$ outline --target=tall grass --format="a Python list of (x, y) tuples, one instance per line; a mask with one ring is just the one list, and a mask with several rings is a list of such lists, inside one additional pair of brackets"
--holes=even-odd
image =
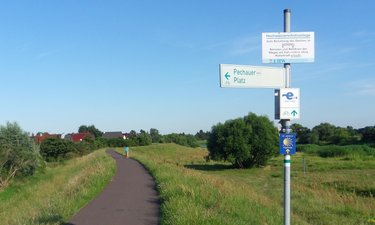
[(52, 168), (47, 168), (44, 174), (38, 174), (32, 178), (17, 182), (2, 192), (0, 194), (0, 224), (6, 225), (61, 224), (65, 222), (90, 200), (96, 196), (107, 184), (115, 172), (115, 162), (102, 149), (89, 155), (67, 161), (64, 165), (59, 165)]
[[(233, 182), (228, 179), (223, 179), (222, 177), (204, 173), (198, 169), (192, 168), (209, 169), (215, 170), (217, 165), (213, 164), (206, 164), (203, 157), (208, 153), (204, 150), (193, 149), (170, 144), (168, 145), (153, 145), (152, 147), (138, 148), (133, 148), (133, 156), (138, 160), (145, 164), (156, 179), (162, 200), (162, 213), (161, 224), (166, 225), (172, 225), (200, 224), (205, 225), (213, 224), (217, 225), (226, 224), (271, 224), (278, 224), (282, 223), (282, 210), (279, 206), (255, 191), (244, 182)], [(307, 224), (297, 218), (294, 218), (301, 224)], [(222, 167), (218, 168), (230, 168), (229, 164)]]
[(332, 145), (328, 145), (322, 146), (311, 144), (307, 144), (309, 145), (302, 145), (298, 147), (298, 150), (309, 154), (314, 154), (318, 155), (322, 157), (346, 157), (346, 159), (359, 159), (357, 158), (366, 159), (374, 159), (375, 157), (375, 148), (371, 147), (367, 145), (350, 145), (344, 146)]
[[(218, 162), (205, 162), (204, 157), (208, 152), (204, 149), (194, 149), (168, 144), (143, 147), (135, 147), (131, 149), (133, 157), (145, 164), (155, 178), (162, 200), (162, 225), (209, 224), (221, 225), (244, 224), (283, 224), (283, 158), (279, 157), (272, 159), (267, 167), (245, 170), (233, 169), (230, 165)], [(369, 160), (361, 167), (355, 167), (353, 161), (348, 161), (335, 158), (322, 158), (315, 156), (298, 154), (292, 157), (292, 224), (345, 224), (374, 224), (375, 216), (375, 202), (372, 193), (375, 186), (375, 160)], [(303, 171), (302, 156), (306, 163), (307, 171)]]

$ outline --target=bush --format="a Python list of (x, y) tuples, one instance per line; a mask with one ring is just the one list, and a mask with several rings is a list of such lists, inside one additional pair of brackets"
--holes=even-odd
[(213, 126), (209, 137), (207, 145), (209, 152), (209, 158), (217, 160), (220, 159), (226, 160), (230, 162), (235, 166), (239, 168), (249, 168), (255, 166), (261, 166), (265, 165), (269, 158), (277, 153), (278, 145), (278, 131), (267, 117), (263, 116), (258, 116), (252, 113), (242, 118), (227, 121), (223, 124), (218, 124)]
[(40, 152), (44, 159), (48, 162), (54, 161), (58, 161), (58, 159), (62, 159), (65, 158), (66, 154), (71, 151), (74, 151), (69, 145), (68, 141), (62, 139), (56, 138), (48, 138), (41, 143), (40, 148)]
[(126, 145), (126, 141), (124, 139), (118, 138), (110, 138), (112, 139), (108, 139), (107, 142), (107, 146), (110, 147), (122, 147)]
[(7, 126), (0, 126), (0, 188), (7, 186), (10, 182), (15, 176), (20, 175), (25, 176), (32, 175), (39, 166), (41, 166), (41, 158), (38, 147), (30, 137), (28, 133), (24, 132), (17, 123), (7, 123)]
[(74, 144), (75, 152), (77, 152), (80, 156), (88, 154), (94, 150), (92, 145), (90, 143), (83, 141), (75, 143)]
[(140, 146), (145, 146), (153, 144), (152, 143), (152, 139), (151, 137), (148, 133), (142, 132), (139, 135), (138, 133), (136, 139), (137, 141), (137, 145)]
[(95, 138), (94, 143), (92, 145), (94, 149), (98, 149), (103, 148), (108, 146), (107, 143), (106, 139), (105, 139), (101, 137), (97, 137), (99, 138)]
[(173, 134), (164, 135), (163, 138), (163, 142), (166, 143), (173, 143), (184, 146), (191, 147), (195, 148), (200, 146), (198, 141), (196, 137), (192, 135), (188, 134), (183, 134), (185, 133), (180, 134), (172, 133)]

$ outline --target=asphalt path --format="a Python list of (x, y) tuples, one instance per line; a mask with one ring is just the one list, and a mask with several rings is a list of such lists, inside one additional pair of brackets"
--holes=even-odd
[(67, 225), (159, 225), (160, 203), (158, 194), (155, 188), (155, 183), (153, 179), (146, 169), (141, 164), (135, 160), (127, 158), (112, 150), (106, 151), (116, 160), (117, 168), (116, 173), (112, 180), (101, 194), (93, 200), (76, 214)]

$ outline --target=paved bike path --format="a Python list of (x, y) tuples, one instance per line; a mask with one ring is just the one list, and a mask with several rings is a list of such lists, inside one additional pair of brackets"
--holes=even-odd
[(159, 225), (160, 204), (158, 194), (155, 188), (155, 184), (153, 179), (145, 168), (138, 161), (128, 158), (128, 159), (113, 150), (108, 150), (107, 153), (111, 155), (116, 161), (117, 167), (116, 173), (112, 180), (101, 194), (93, 200), (76, 214), (67, 225), (153, 225)]

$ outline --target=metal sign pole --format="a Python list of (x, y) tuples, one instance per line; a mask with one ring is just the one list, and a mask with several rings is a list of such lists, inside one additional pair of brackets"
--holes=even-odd
[[(290, 225), (290, 213), (291, 215), (290, 208), (290, 185), (291, 157), (288, 151), (287, 150), (284, 156), (284, 225)], [(286, 63), (284, 64), (285, 72), (285, 87), (290, 89), (291, 85), (291, 67), (290, 63)], [(284, 32), (290, 32), (290, 20), (291, 10), (289, 9), (285, 9), (284, 12)], [(283, 133), (290, 133), (290, 120), (283, 119), (280, 122), (282, 126), (281, 131)]]

